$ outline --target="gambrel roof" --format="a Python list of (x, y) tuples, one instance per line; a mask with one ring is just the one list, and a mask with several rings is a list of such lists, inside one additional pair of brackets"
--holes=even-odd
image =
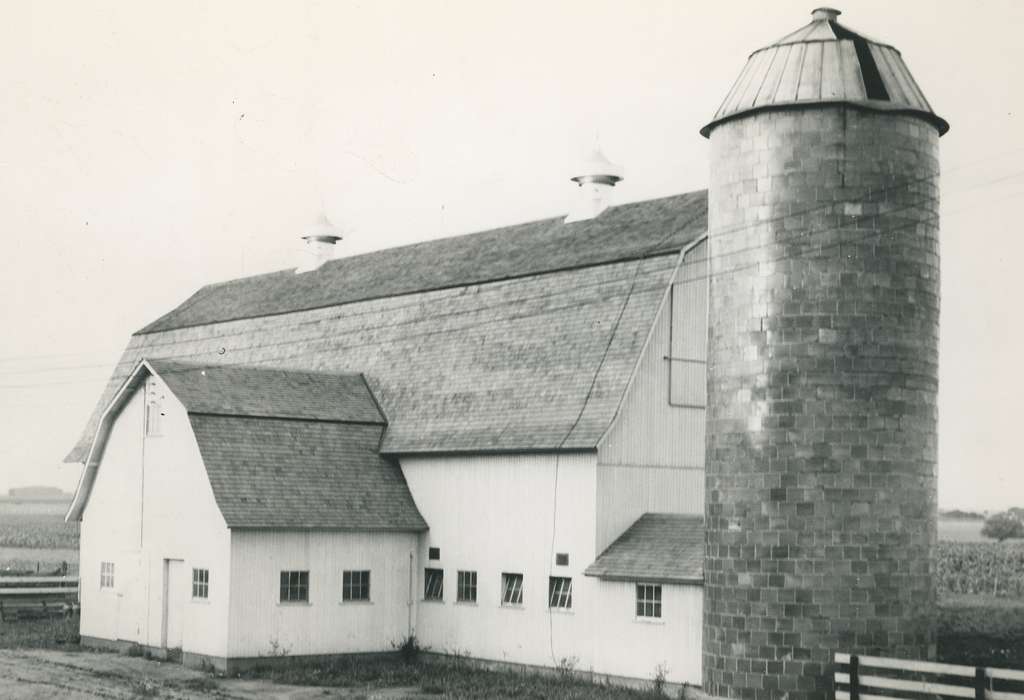
[(101, 461), (106, 438), (122, 406), (149, 375), (160, 377), (186, 410), (219, 509), (229, 528), (330, 529), (389, 531), (423, 531), (427, 525), (416, 507), (398, 463), (381, 455), (378, 447), (386, 423), (362, 376), (298, 372), (249, 367), (212, 367), (176, 362), (140, 361), (106, 411), (67, 519), (80, 519)]
[(332, 261), (316, 271), (296, 275), (290, 270), (205, 287), (176, 309), (132, 337), (84, 434), (67, 460), (82, 461), (94, 434), (102, 410), (140, 358), (188, 362), (208, 367), (234, 365), (364, 376), (388, 423), (381, 448), (383, 453), (593, 450), (611, 423), (679, 260), (679, 251), (706, 232), (706, 191), (613, 207), (594, 220), (568, 223), (552, 219)]

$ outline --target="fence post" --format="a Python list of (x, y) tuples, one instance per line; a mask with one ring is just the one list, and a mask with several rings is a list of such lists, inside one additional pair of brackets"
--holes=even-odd
[(850, 700), (859, 700), (859, 659), (857, 655), (851, 655), (849, 665), (850, 691), (849, 690)]
[(975, 672), (975, 681), (974, 685), (975, 691), (975, 700), (985, 700), (986, 680), (985, 667), (976, 667)]

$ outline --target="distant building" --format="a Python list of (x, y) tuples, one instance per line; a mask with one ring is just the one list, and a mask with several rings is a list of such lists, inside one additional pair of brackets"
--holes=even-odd
[(27, 500), (67, 500), (71, 498), (71, 494), (65, 492), (59, 488), (48, 486), (27, 486), (8, 489), (8, 494), (9, 498)]
[(935, 536), (934, 412), (937, 335), (937, 138), (948, 126), (931, 111), (896, 51), (838, 25), (835, 11), (820, 7), (808, 26), (755, 53), (705, 133), (712, 141), (710, 190), (615, 206), (609, 198), (623, 171), (596, 152), (575, 179), (580, 197), (567, 216), (331, 261), (340, 233), (324, 221), (306, 235), (304, 261), (295, 269), (210, 285), (133, 336), (71, 460), (86, 464), (68, 518), (81, 520), (81, 631), (85, 644), (137, 644), (228, 670), (282, 651), (293, 656), (387, 651), (411, 636), (432, 651), (537, 666), (569, 666), (619, 678), (648, 679), (660, 668), (668, 681), (700, 683), (715, 696), (769, 698), (825, 697), (831, 687), (831, 652), (927, 654), (934, 638), (924, 619), (935, 596), (928, 563)]

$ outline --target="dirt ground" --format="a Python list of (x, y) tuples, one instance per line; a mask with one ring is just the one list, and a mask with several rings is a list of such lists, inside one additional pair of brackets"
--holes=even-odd
[(354, 699), (423, 698), (418, 688), (398, 688), (383, 690), (342, 689), (277, 685), (267, 681), (217, 678), (179, 665), (108, 653), (85, 651), (68, 652), (57, 650), (7, 650), (0, 650), (0, 698), (23, 700), (50, 700), (63, 697), (69, 700), (156, 698), (175, 700), (197, 698), (280, 700), (327, 700), (335, 698)]

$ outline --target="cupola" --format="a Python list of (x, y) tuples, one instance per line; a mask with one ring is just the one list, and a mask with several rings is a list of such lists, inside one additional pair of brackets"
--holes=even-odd
[(577, 199), (565, 220), (566, 223), (592, 219), (600, 215), (612, 202), (612, 190), (617, 183), (624, 179), (624, 171), (623, 167), (610, 161), (601, 151), (597, 144), (593, 151), (577, 165), (576, 171), (578, 174), (569, 178), (578, 185)]
[(296, 273), (308, 272), (317, 269), (333, 258), (336, 243), (342, 239), (341, 230), (330, 223), (325, 214), (321, 214), (319, 219), (302, 237), (304, 243)]

